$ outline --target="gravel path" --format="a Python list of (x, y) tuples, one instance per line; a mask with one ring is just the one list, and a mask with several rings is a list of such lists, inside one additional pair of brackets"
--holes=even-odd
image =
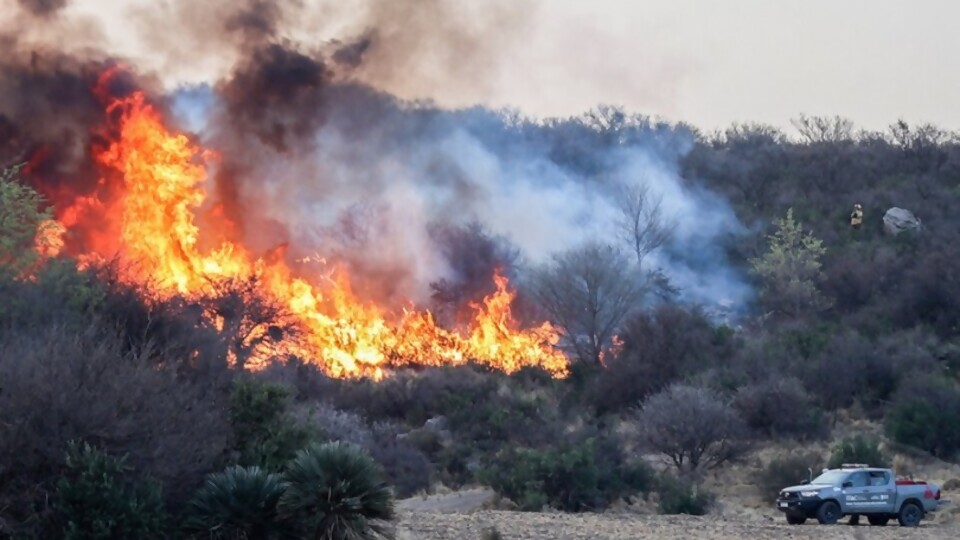
[(809, 523), (802, 526), (789, 526), (782, 522), (769, 519), (743, 519), (739, 518), (676, 516), (646, 516), (626, 514), (588, 514), (528, 513), (486, 510), (469, 513), (454, 513), (424, 510), (402, 510), (398, 533), (400, 540), (434, 540), (445, 539), (468, 540), (481, 539), (484, 530), (494, 525), (505, 540), (590, 540), (615, 539), (620, 540), (650, 538), (667, 540), (694, 539), (749, 540), (784, 539), (955, 539), (960, 538), (960, 526), (927, 522), (917, 529), (905, 529), (896, 525), (884, 527), (838, 525), (824, 526)]

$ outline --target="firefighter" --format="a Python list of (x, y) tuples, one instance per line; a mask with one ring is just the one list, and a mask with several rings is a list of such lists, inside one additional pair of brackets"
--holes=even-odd
[(854, 209), (850, 216), (850, 224), (853, 229), (858, 229), (862, 226), (863, 218), (863, 213), (861, 204), (857, 203), (854, 205)]

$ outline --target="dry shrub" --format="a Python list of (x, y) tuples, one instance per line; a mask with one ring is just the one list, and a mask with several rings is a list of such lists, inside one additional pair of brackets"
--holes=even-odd
[(711, 389), (675, 384), (647, 399), (637, 417), (642, 441), (649, 448), (667, 456), (679, 470), (695, 470), (699, 468), (714, 468), (739, 457), (746, 451), (747, 431), (746, 425), (734, 409)]
[(43, 514), (54, 483), (62, 469), (68, 440), (85, 440), (112, 455), (127, 455), (127, 464), (138, 474), (159, 479), (174, 502), (181, 500), (205, 474), (215, 468), (223, 454), (229, 435), (229, 425), (219, 393), (181, 381), (149, 349), (137, 354), (126, 351), (117, 335), (95, 321), (79, 332), (55, 326), (32, 333), (0, 333), (0, 484), (0, 505), (5, 517), (16, 523), (36, 513)]

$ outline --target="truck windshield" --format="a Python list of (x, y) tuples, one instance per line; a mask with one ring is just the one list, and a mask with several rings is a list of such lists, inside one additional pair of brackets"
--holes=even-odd
[(842, 471), (828, 471), (815, 478), (811, 482), (811, 484), (831, 485), (840, 486), (850, 473)]

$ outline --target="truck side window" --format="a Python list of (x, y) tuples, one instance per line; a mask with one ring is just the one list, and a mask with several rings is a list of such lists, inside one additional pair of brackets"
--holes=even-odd
[(871, 471), (870, 474), (870, 486), (886, 486), (889, 482), (888, 474), (884, 472), (880, 471)]
[(852, 483), (852, 487), (856, 488), (861, 487), (867, 487), (869, 484), (869, 480), (868, 473), (864, 471), (852, 473), (848, 478), (848, 481)]

